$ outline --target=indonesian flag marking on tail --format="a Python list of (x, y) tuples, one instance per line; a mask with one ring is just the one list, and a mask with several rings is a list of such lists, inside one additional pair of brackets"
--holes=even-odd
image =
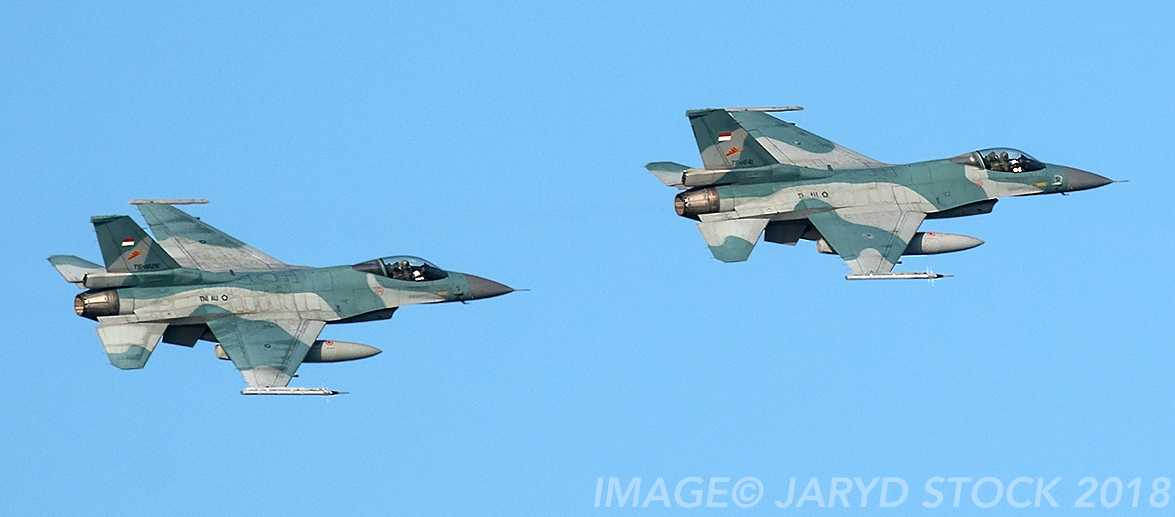
[(718, 142), (725, 142), (731, 140), (732, 136), (732, 132), (723, 132), (718, 134)]
[(134, 246), (135, 244), (135, 239), (133, 238), (126, 238), (122, 240), (121, 246), (125, 247)]

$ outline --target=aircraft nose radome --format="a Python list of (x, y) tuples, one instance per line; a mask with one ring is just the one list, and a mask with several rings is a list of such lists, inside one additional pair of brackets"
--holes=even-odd
[(1071, 168), (1067, 168), (1066, 172), (1069, 184), (1069, 191), (1075, 191), (1096, 188), (1113, 182), (1112, 180), (1097, 174), (1092, 173), (1078, 169)]
[(497, 282), (473, 275), (465, 274), (469, 289), (468, 293), (471, 299), (480, 299), (493, 297), (509, 293), (515, 291), (512, 288)]

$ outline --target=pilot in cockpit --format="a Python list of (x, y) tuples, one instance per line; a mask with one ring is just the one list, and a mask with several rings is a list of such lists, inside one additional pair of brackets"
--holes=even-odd
[(1016, 165), (1016, 162), (1010, 160), (1009, 155), (1007, 151), (1001, 151), (998, 156), (997, 156), (995, 151), (991, 151), (985, 158), (987, 162), (989, 170), (1000, 172), (1011, 172), (1014, 165)]
[(1025, 171), (1019, 159), (1014, 159), (1011, 163), (1011, 172), (1016, 173), (1021, 173)]
[(985, 158), (987, 165), (989, 170), (999, 170), (999, 160), (995, 151), (991, 151)]
[(410, 266), (407, 260), (402, 260), (402, 261), (395, 263), (391, 268), (389, 276), (394, 279), (399, 280), (411, 280)]

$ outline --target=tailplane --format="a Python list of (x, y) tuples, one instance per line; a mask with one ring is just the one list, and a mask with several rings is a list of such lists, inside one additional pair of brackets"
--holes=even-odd
[(683, 173), (691, 168), (690, 167), (672, 162), (654, 162), (646, 165), (646, 169), (654, 175), (659, 180), (667, 186), (671, 186), (681, 189), (685, 189), (683, 182)]
[(179, 264), (150, 236), (128, 216), (96, 216), (91, 218), (96, 233), (107, 272), (144, 272), (180, 268)]
[(84, 280), (87, 274), (105, 272), (105, 269), (101, 266), (75, 256), (69, 255), (55, 255), (48, 258), (49, 261), (63, 278), (68, 282), (73, 283), (80, 288), (84, 288)]
[(732, 219), (728, 220), (701, 222), (698, 226), (710, 250), (715, 258), (724, 262), (739, 262), (747, 260), (755, 245), (769, 222), (767, 219)]
[(99, 337), (112, 365), (120, 369), (140, 369), (144, 367), (154, 349), (165, 332), (168, 325), (164, 323), (133, 323), (129, 324), (103, 324), (96, 327)]

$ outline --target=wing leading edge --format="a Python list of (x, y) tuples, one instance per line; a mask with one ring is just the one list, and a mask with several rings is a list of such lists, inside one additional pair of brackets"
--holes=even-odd
[(786, 163), (798, 166), (822, 169), (828, 167), (840, 169), (848, 169), (883, 166), (883, 163), (805, 130), (792, 123), (784, 121), (763, 112), (749, 111), (737, 111), (729, 113), (764, 149), (781, 163)]
[(250, 388), (283, 388), (287, 386), (325, 325), (322, 321), (301, 318), (295, 313), (285, 314), (266, 314), (263, 319), (249, 319), (237, 316), (230, 316), (210, 321), (208, 326), (230, 359), (241, 373)]
[(209, 271), (271, 271), (292, 269), (296, 267), (286, 264), (168, 204), (152, 203), (137, 205), (150, 227), (157, 241), (181, 266)]
[(797, 108), (729, 108), (693, 110), (687, 111), (705, 169), (722, 169), (783, 164), (819, 169), (851, 169), (884, 166), (881, 162), (800, 128), (794, 124), (769, 115), (767, 111), (793, 111)]
[[(858, 207), (833, 210), (810, 215), (809, 219), (820, 232), (826, 242), (846, 263), (853, 272), (846, 278), (855, 279), (896, 277), (900, 275), (908, 277), (907, 273), (891, 273), (925, 217), (924, 213), (904, 211), (894, 208)], [(918, 278), (925, 278), (920, 272)]]

